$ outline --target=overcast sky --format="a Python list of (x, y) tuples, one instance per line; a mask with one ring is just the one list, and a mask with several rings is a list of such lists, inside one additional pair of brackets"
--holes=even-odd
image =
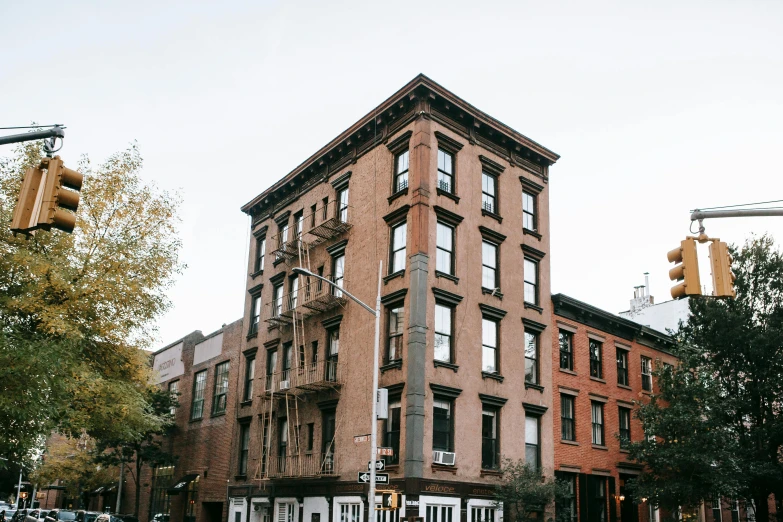
[[(145, 162), (143, 176), (166, 189), (182, 191), (182, 260), (189, 266), (170, 294), (174, 308), (158, 321), (160, 346), (199, 328), (205, 334), (243, 315), (249, 220), (238, 208), (273, 183), (422, 71), (468, 102), (561, 155), (550, 176), (552, 292), (562, 292), (612, 312), (623, 311), (646, 270), (650, 272), (652, 293), (658, 302), (669, 299), (666, 253), (688, 234), (690, 208), (783, 199), (783, 1), (628, 2), (452, 1), (338, 2), (27, 2), (0, 0), (0, 126), (63, 122), (69, 128), (61, 156), (72, 164), (84, 152), (96, 163), (137, 139)], [(768, 232), (783, 244), (783, 217), (705, 221), (709, 235), (741, 243), (749, 234)], [(702, 272), (702, 283), (710, 283), (708, 270)]]

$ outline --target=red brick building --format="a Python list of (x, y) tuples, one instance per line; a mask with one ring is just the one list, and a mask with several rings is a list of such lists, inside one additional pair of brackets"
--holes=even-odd
[(291, 269), (300, 266), (325, 276), (366, 303), (375, 303), (379, 264), (383, 261), (381, 386), (389, 391), (389, 418), (380, 423), (379, 442), (392, 454), (385, 459), (391, 487), (403, 494), (403, 506), (397, 513), (381, 512), (382, 519), (420, 515), (428, 522), (482, 522), (500, 519), (492, 500), (501, 457), (526, 460), (553, 472), (552, 438), (551, 385), (548, 176), (557, 155), (479, 110), (424, 76), (419, 76), (241, 209), (252, 217), (243, 356), (240, 372), (243, 379), (228, 489), (231, 522), (362, 522), (368, 515), (367, 485), (357, 482), (357, 473), (366, 471), (370, 448), (361, 436), (370, 433), (374, 317), (330, 285), (296, 275)]
[(639, 465), (629, 461), (624, 442), (642, 439), (644, 435), (640, 422), (633, 417), (634, 401), (643, 400), (657, 389), (652, 373), (659, 364), (675, 364), (676, 358), (666, 350), (672, 346), (670, 338), (666, 335), (562, 294), (552, 295), (553, 311), (552, 360), (553, 364), (554, 462), (556, 475), (570, 483), (572, 494), (570, 505), (563, 507), (572, 511), (574, 522), (657, 522), (663, 517), (653, 505), (633, 498), (624, 483), (643, 472)]

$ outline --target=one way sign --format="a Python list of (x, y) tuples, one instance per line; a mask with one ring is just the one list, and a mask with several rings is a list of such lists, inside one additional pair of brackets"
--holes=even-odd
[[(381, 473), (382, 474), (376, 473), (375, 479), (375, 483), (384, 485), (389, 484), (389, 474)], [(371, 475), (369, 472), (358, 472), (358, 483), (369, 483)]]
[[(378, 459), (380, 460), (376, 460), (376, 471), (384, 471), (385, 469), (385, 460), (383, 459)], [(368, 460), (368, 464), (367, 467), (368, 471), (371, 470), (371, 466), (372, 462)]]

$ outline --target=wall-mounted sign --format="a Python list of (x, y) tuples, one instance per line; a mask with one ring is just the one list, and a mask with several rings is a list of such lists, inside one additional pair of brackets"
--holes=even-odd
[(184, 374), (184, 363), (182, 360), (182, 353), (183, 343), (180, 343), (156, 355), (154, 361), (154, 370), (156, 374), (153, 380), (155, 384), (175, 378)]

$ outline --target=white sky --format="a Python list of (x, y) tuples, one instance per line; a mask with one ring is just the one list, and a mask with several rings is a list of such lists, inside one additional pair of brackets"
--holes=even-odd
[[(422, 71), (475, 106), (563, 156), (551, 170), (552, 288), (613, 312), (624, 311), (645, 270), (650, 272), (652, 293), (660, 302), (669, 298), (666, 253), (687, 235), (691, 208), (783, 199), (783, 2), (752, 0), (741, 2), (531, 2), (233, 2), (61, 2), (0, 0), (0, 126), (52, 123), (68, 125), (62, 156), (70, 164), (87, 152), (95, 163), (137, 139), (145, 160), (144, 177), (183, 194), (182, 259), (189, 267), (170, 294), (175, 307), (159, 321), (159, 346), (197, 329), (206, 333), (242, 316), (249, 220), (238, 209)], [(783, 244), (783, 218), (706, 221), (708, 234), (741, 243), (750, 233), (768, 232)], [(702, 270), (702, 284), (710, 282), (709, 270)]]

